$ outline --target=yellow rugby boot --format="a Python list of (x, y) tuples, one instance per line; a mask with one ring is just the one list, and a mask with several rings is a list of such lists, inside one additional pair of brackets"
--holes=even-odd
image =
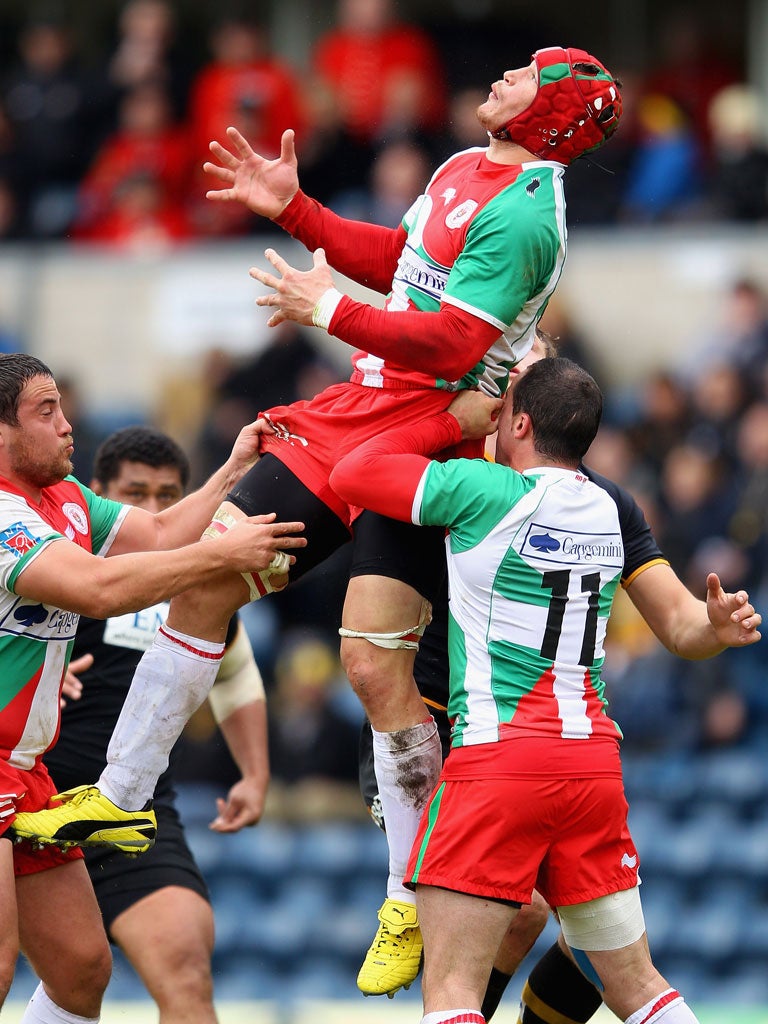
[(419, 973), (422, 957), (422, 941), (415, 905), (387, 898), (378, 912), (380, 926), (366, 956), (357, 978), (357, 986), (365, 996), (386, 994), (391, 999), (400, 988), (408, 989)]
[(79, 786), (51, 797), (56, 806), (35, 812), (22, 812), (17, 814), (10, 828), (16, 837), (42, 845), (54, 845), (62, 848), (104, 846), (112, 847), (128, 855), (137, 855), (150, 849), (155, 841), (157, 825), (155, 813), (151, 808), (151, 801), (139, 811), (127, 811), (114, 804), (94, 786)]

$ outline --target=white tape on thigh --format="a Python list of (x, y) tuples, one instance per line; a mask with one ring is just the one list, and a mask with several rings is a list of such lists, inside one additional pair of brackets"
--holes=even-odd
[(565, 940), (571, 948), (587, 951), (598, 951), (619, 949), (629, 945), (641, 937), (645, 930), (645, 925), (638, 886), (614, 893), (580, 904), (569, 906), (559, 906), (557, 910)]
[[(266, 569), (254, 572), (245, 572), (241, 574), (249, 589), (249, 600), (254, 601), (276, 590), (271, 581), (272, 576), (287, 574), (290, 568), (290, 557), (285, 551), (277, 551)], [(212, 521), (203, 533), (204, 537), (217, 537), (224, 533), (237, 523), (237, 518), (225, 510), (219, 508), (214, 515)]]
[(203, 537), (210, 537), (215, 538), (221, 535), (238, 523), (236, 517), (224, 509), (220, 507), (216, 511), (211, 522), (203, 533)]
[(418, 650), (420, 639), (431, 619), (431, 604), (427, 601), (422, 601), (419, 624), (415, 627), (410, 627), (402, 631), (389, 633), (375, 633), (352, 630), (342, 627), (337, 631), (341, 637), (366, 639), (375, 646), (390, 649), (403, 649)]

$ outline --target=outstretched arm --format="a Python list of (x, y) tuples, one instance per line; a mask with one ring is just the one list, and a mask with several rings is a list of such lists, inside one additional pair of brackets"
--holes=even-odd
[(257, 304), (273, 310), (267, 326), (276, 326), (287, 319), (304, 325), (321, 327), (347, 343), (404, 367), (450, 381), (458, 380), (476, 366), (500, 335), (499, 327), (453, 305), (445, 304), (436, 312), (383, 310), (352, 299), (336, 290), (324, 250), (319, 248), (313, 255), (313, 269), (303, 272), (292, 267), (271, 248), (265, 254), (277, 272), (277, 276), (254, 266), (249, 275), (274, 291), (257, 298)]
[(628, 587), (627, 593), (660, 641), (672, 652), (687, 659), (699, 660), (711, 657), (730, 647), (744, 647), (761, 640), (759, 629), (763, 617), (755, 610), (746, 591), (730, 593), (724, 591), (716, 573), (710, 573), (707, 578), (707, 595), (704, 601), (697, 598), (690, 592), (668, 564), (654, 564), (636, 577)]
[(206, 197), (213, 202), (239, 202), (255, 214), (271, 219), (312, 251), (323, 245), (335, 269), (358, 283), (384, 294), (390, 289), (395, 268), (406, 236), (403, 229), (394, 229), (341, 218), (300, 191), (293, 130), (283, 132), (280, 157), (270, 161), (256, 153), (237, 129), (231, 127), (226, 130), (229, 149), (215, 141), (210, 143), (211, 152), (218, 162), (206, 162), (203, 169), (225, 187), (207, 191)]
[[(242, 519), (220, 536), (171, 550), (159, 550), (150, 542), (146, 546), (138, 544), (133, 552), (104, 558), (96, 556), (63, 537), (50, 541), (22, 567), (12, 587), (16, 594), (47, 605), (100, 619), (130, 611), (140, 610), (194, 587), (202, 586), (214, 575), (224, 573), (240, 573), (267, 569), (278, 552), (306, 546), (303, 522), (278, 523), (274, 513)], [(144, 509), (130, 508), (120, 530), (129, 529), (134, 516), (143, 522)]]
[(274, 432), (265, 419), (259, 419), (244, 426), (238, 435), (229, 458), (201, 487), (186, 496), (172, 506), (156, 514), (137, 507), (131, 508), (110, 549), (110, 556), (141, 550), (170, 549), (194, 542), (199, 539), (219, 505), (224, 501), (229, 491), (258, 460), (262, 434)]

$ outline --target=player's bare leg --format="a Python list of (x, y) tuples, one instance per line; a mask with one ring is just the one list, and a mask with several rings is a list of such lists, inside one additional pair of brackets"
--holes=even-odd
[(408, 987), (419, 972), (421, 957), (421, 940), (413, 894), (403, 886), (403, 878), (419, 820), (439, 775), (442, 761), (441, 747), (435, 722), (426, 710), (413, 678), (413, 666), (420, 632), (429, 619), (429, 605), (413, 588), (393, 578), (378, 576), (356, 576), (350, 580), (343, 613), (341, 654), (344, 668), (372, 726), (375, 771), (389, 845), (389, 872), (386, 900), (379, 913), (380, 926), (358, 977), (358, 986), (366, 995), (392, 994), (401, 987)]
[(72, 1022), (97, 1020), (99, 1016), (102, 997), (110, 978), (112, 962), (99, 908), (83, 860), (78, 860), (36, 874), (20, 876), (16, 881), (20, 945), (41, 981), (22, 1020), (31, 1022), (61, 1020), (64, 1010)]
[(432, 886), (418, 885), (417, 900), (426, 953), (422, 986), (425, 1014), (440, 1013), (445, 1020), (464, 1014), (473, 1015), (465, 1019), (482, 1020), (479, 1010), (484, 996), (491, 966), (517, 911), (515, 906)]
[(213, 1004), (213, 985), (211, 971), (211, 959), (214, 943), (214, 920), (211, 905), (196, 892), (179, 886), (165, 886), (139, 900), (116, 917), (111, 926), (111, 934), (131, 962), (159, 1009), (159, 1024), (216, 1024), (217, 1018)]

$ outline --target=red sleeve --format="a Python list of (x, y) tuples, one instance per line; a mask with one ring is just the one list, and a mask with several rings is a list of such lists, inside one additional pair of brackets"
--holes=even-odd
[(476, 366), (499, 337), (499, 328), (460, 308), (445, 303), (436, 313), (415, 310), (395, 311), (380, 309), (345, 296), (338, 305), (328, 328), (330, 333), (351, 345), (403, 367), (448, 381), (457, 381)]
[(299, 190), (275, 223), (305, 245), (310, 252), (320, 247), (325, 249), (329, 264), (335, 269), (353, 280), (382, 294), (387, 294), (391, 289), (393, 275), (407, 235), (402, 227), (395, 229), (342, 218)]
[(413, 502), (420, 482), (431, 461), (425, 455), (437, 452), (456, 444), (461, 440), (461, 431), (457, 420), (449, 412), (445, 411), (416, 424), (394, 429), (373, 438), (342, 459), (333, 470), (330, 477), (331, 488), (346, 502), (406, 522), (411, 522)]

